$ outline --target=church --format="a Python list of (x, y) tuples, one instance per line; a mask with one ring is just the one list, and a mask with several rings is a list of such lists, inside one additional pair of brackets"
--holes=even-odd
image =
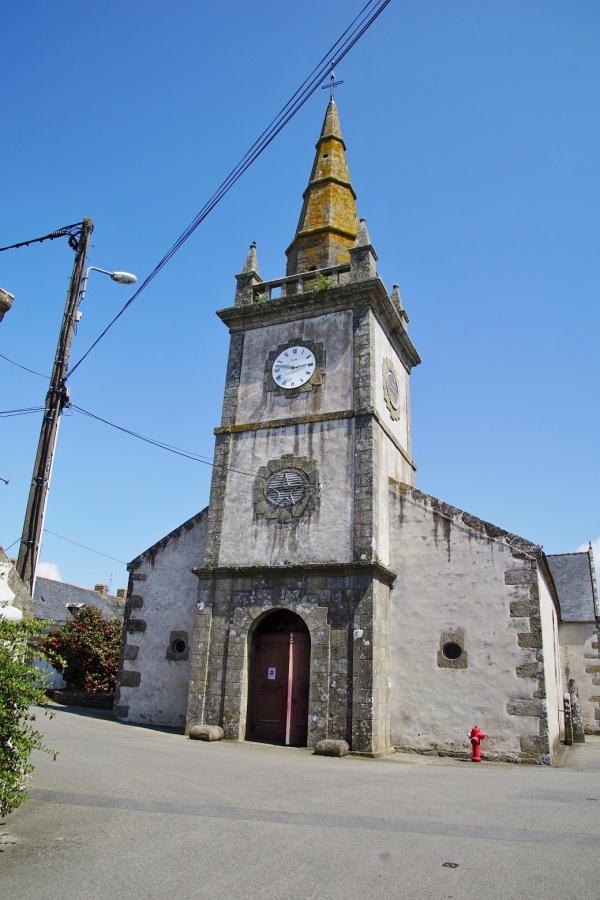
[(344, 743), (353, 753), (375, 757), (398, 750), (463, 756), (469, 749), (468, 732), (476, 724), (484, 731), (483, 759), (550, 764), (565, 733), (565, 706), (577, 701), (587, 732), (600, 732), (600, 664), (597, 593), (591, 552), (546, 557), (541, 547), (416, 489), (411, 443), (410, 375), (421, 360), (410, 336), (398, 285), (388, 292), (377, 273), (377, 257), (364, 219), (359, 219), (334, 97), (329, 101), (295, 235), (287, 250), (286, 276), (263, 281), (253, 244), (236, 284), (234, 305), (216, 312), (231, 334), (221, 422), (217, 428), (209, 505), (131, 562), (115, 714), (120, 721), (192, 729), (202, 725), (211, 739), (252, 740), (314, 748), (325, 740)]

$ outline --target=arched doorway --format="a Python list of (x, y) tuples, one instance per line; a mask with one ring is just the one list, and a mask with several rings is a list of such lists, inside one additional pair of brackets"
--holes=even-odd
[(310, 636), (307, 626), (299, 616), (289, 610), (281, 609), (268, 614), (260, 621), (252, 636), (253, 673), (251, 670), (251, 689), (249, 697), (247, 738), (251, 740), (263, 740), (295, 746), (305, 746), (307, 741), (309, 686), (310, 678)]

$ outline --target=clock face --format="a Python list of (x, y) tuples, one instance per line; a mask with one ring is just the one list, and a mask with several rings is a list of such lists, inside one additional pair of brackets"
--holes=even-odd
[(303, 346), (292, 346), (281, 352), (276, 358), (272, 367), (272, 373), (273, 379), (278, 386), (287, 389), (297, 388), (305, 384), (315, 372), (316, 362), (315, 356), (311, 350)]

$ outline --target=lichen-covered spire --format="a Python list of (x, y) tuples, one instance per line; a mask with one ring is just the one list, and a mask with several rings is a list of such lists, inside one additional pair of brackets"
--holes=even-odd
[(336, 104), (331, 97), (326, 113), (321, 134), (316, 146), (316, 154), (308, 186), (303, 196), (304, 201), (294, 239), (286, 252), (288, 257), (287, 276), (341, 264), (350, 262), (349, 250), (354, 244), (359, 225), (356, 209), (356, 195), (351, 185)]

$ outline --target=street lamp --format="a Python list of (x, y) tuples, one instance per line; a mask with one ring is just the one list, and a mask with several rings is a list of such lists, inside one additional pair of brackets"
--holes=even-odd
[(80, 317), (77, 308), (85, 294), (89, 273), (92, 269), (108, 275), (118, 283), (130, 285), (137, 281), (135, 276), (125, 272), (112, 272), (92, 266), (84, 270), (93, 225), (91, 219), (84, 219), (77, 234), (71, 236), (70, 243), (76, 254), (57, 346), (54, 364), (47, 396), (21, 540), (17, 568), (24, 583), (28, 584), (33, 597), (35, 576), (40, 547), (48, 492), (61, 412), (69, 401), (69, 392), (65, 384), (67, 375), (71, 343), (76, 324)]
[(113, 272), (93, 266), (89, 266), (86, 270), (82, 280), (79, 298), (79, 304), (83, 301), (86, 293), (88, 280), (90, 271), (96, 271), (108, 275), (115, 282), (126, 285), (134, 285), (137, 281), (137, 277), (131, 273), (119, 271), (113, 271)]
[(11, 307), (15, 296), (0, 287), (0, 320), (1, 322), (5, 314)]

